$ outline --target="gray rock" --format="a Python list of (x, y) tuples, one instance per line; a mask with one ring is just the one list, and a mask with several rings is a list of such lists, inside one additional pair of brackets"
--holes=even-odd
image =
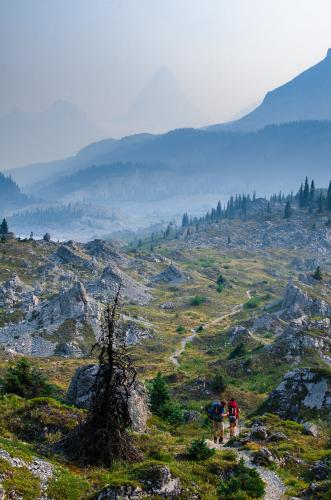
[(294, 420), (301, 420), (303, 416), (310, 412), (316, 417), (320, 415), (330, 419), (331, 415), (331, 379), (309, 368), (300, 368), (288, 373), (284, 376), (283, 380), (270, 395), (265, 404), (265, 410), (278, 414), (282, 418), (288, 418)]
[(201, 415), (198, 411), (190, 410), (186, 410), (183, 415), (184, 421), (185, 423), (189, 423), (193, 422), (198, 421), (201, 419)]
[(174, 303), (169, 301), (170, 302), (166, 302), (160, 305), (161, 309), (168, 310), (173, 310), (175, 308), (175, 304)]
[(172, 498), (179, 497), (182, 490), (181, 483), (179, 478), (172, 478), (170, 470), (168, 466), (156, 465), (151, 465), (145, 472), (141, 479), (145, 489), (152, 494), (167, 498)]
[(249, 438), (253, 440), (265, 441), (268, 437), (268, 433), (267, 429), (263, 426), (259, 425), (253, 425), (249, 435)]
[(165, 283), (180, 284), (190, 279), (190, 277), (173, 264), (171, 264), (163, 271), (159, 274), (155, 275), (151, 280), (152, 283)]
[[(67, 392), (66, 399), (67, 404), (74, 405), (83, 408), (88, 408), (91, 403), (92, 395), (92, 390), (96, 375), (99, 369), (99, 365), (87, 365), (77, 369), (71, 381)], [(147, 403), (147, 395), (142, 383), (136, 382), (131, 390), (129, 401), (129, 409), (133, 427), (136, 432), (143, 432), (146, 427), (147, 421), (150, 415)]]
[(320, 433), (319, 430), (318, 426), (316, 424), (308, 422), (306, 422), (304, 423), (304, 427), (306, 431), (306, 432), (314, 437), (318, 437)]
[(252, 339), (252, 335), (250, 331), (246, 328), (241, 325), (238, 325), (231, 329), (230, 334), (229, 340), (231, 344), (235, 344), (241, 342), (247, 342), (251, 340)]
[(331, 470), (330, 463), (327, 463), (323, 461), (316, 461), (310, 471), (310, 472), (314, 480), (320, 481), (328, 479), (331, 477)]
[(253, 463), (259, 466), (266, 466), (270, 465), (275, 462), (275, 459), (269, 449), (265, 447), (262, 447), (262, 448), (253, 454)]
[(276, 442), (288, 440), (288, 437), (282, 432), (274, 432), (268, 437), (268, 441), (272, 442)]
[(147, 495), (144, 493), (142, 489), (138, 487), (128, 486), (123, 486), (115, 487), (111, 486), (107, 486), (98, 493), (96, 497), (97, 500), (138, 500), (142, 498), (146, 498)]
[(56, 251), (55, 256), (61, 263), (65, 263), (85, 267), (90, 268), (94, 267), (94, 263), (89, 257), (78, 252), (78, 248), (73, 242), (69, 242), (66, 244), (60, 245)]

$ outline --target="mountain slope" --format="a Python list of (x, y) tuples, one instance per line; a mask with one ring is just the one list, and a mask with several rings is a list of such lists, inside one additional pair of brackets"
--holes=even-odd
[(168, 68), (160, 68), (146, 84), (137, 96), (126, 115), (116, 120), (116, 131), (120, 130), (122, 134), (129, 134), (145, 131), (156, 133), (164, 132), (175, 128), (187, 126), (201, 126), (202, 123), (206, 123), (206, 117), (197, 109), (190, 102), (180, 87), (175, 77)]
[(4, 175), (0, 171), (0, 207), (1, 211), (5, 214), (12, 209), (18, 208), (28, 204), (29, 199), (26, 195), (22, 193), (18, 186), (11, 178)]
[(63, 101), (57, 101), (48, 109), (39, 113), (29, 113), (17, 110), (0, 118), (0, 164), (2, 169), (7, 169), (26, 164), (39, 161), (48, 161), (67, 156), (74, 153), (80, 148), (90, 142), (102, 138), (105, 134), (95, 126), (82, 112), (69, 102)]
[(272, 91), (267, 93), (261, 105), (251, 112), (242, 118), (236, 121), (209, 127), (209, 130), (222, 129), (237, 131), (248, 131), (261, 129), (266, 125), (308, 120), (331, 120), (331, 49), (329, 49), (326, 58), (317, 64), (300, 74), (292, 80), (279, 87)]
[(304, 122), (268, 127), (258, 132), (246, 133), (237, 133), (220, 131), (212, 133), (202, 130), (186, 129), (174, 131), (160, 136), (150, 136), (145, 140), (110, 147), (108, 152), (90, 159), (90, 166), (67, 177), (38, 184), (30, 191), (35, 195), (46, 197), (50, 199), (75, 198), (109, 202), (150, 200), (155, 201), (177, 195), (190, 195), (200, 193), (227, 193), (234, 190), (246, 190), (253, 187), (262, 193), (269, 193), (270, 189), (296, 188), (296, 179), (314, 168), (315, 180), (327, 184), (329, 175), (329, 160), (331, 153), (331, 122)]

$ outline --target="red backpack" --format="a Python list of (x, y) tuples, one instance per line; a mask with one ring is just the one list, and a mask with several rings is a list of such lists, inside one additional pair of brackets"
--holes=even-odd
[(230, 401), (228, 405), (229, 418), (230, 417), (237, 417), (237, 409), (238, 407), (236, 402), (234, 401)]

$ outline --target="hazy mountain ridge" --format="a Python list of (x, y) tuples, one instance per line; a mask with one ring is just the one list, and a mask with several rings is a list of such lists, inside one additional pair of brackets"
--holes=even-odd
[(49, 161), (55, 158), (62, 158), (71, 154), (87, 143), (104, 137), (104, 132), (98, 128), (77, 108), (73, 104), (59, 99), (44, 111), (36, 113), (25, 112), (20, 110), (16, 110), (0, 118), (0, 163), (3, 169), (7, 169), (26, 164), (41, 161)]
[(240, 119), (232, 122), (216, 125), (207, 128), (210, 130), (219, 129), (237, 131), (249, 131), (261, 129), (267, 125), (284, 123), (296, 121), (317, 120), (330, 120), (331, 116), (331, 49), (329, 49), (326, 57), (320, 62), (304, 71), (290, 81), (267, 93), (262, 103), (257, 108)]

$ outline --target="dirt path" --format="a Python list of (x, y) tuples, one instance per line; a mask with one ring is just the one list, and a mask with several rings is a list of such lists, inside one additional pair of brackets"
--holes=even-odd
[[(260, 466), (256, 466), (252, 461), (252, 453), (247, 450), (238, 450), (234, 448), (231, 448), (237, 455), (239, 459), (243, 459), (245, 464), (247, 467), (256, 469), (259, 475), (265, 484), (265, 491), (264, 500), (282, 500), (284, 497), (286, 489), (284, 484), (280, 478), (276, 473), (272, 471), (267, 468)], [(220, 445), (216, 445), (212, 440), (206, 440), (207, 446), (212, 449), (220, 450), (225, 446), (229, 439), (229, 434), (227, 433), (224, 437), (224, 442)]]
[[(181, 340), (180, 346), (169, 359), (175, 366), (179, 366), (179, 359), (182, 354), (185, 350), (187, 343), (192, 341), (198, 334), (197, 327), (191, 330), (192, 334), (188, 336)], [(239, 313), (243, 309), (243, 304), (240, 304), (233, 307), (230, 311), (215, 319), (210, 322), (203, 325), (203, 329), (207, 329), (209, 327), (219, 323), (225, 319), (229, 317), (233, 316)]]

